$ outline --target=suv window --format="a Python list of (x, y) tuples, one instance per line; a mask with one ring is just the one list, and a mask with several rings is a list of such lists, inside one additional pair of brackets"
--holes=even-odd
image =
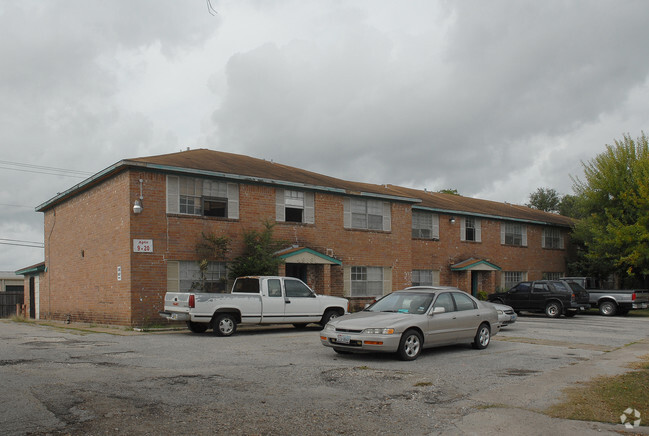
[(465, 294), (454, 292), (453, 295), (456, 305), (458, 311), (471, 310), (476, 309), (476, 306), (473, 300)]
[(551, 291), (550, 290), (547, 284), (543, 283), (535, 283), (533, 287), (533, 292), (536, 293), (548, 293)]
[(529, 282), (522, 282), (510, 289), (510, 292), (529, 292), (531, 288), (531, 283)]
[(557, 291), (570, 292), (571, 290), (567, 287), (565, 283), (561, 281), (553, 281), (552, 283)]

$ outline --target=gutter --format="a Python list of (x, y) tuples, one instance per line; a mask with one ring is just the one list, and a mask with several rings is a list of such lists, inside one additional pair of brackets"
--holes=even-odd
[(179, 167), (148, 163), (146, 162), (137, 162), (126, 160), (122, 160), (77, 184), (47, 201), (35, 207), (35, 212), (42, 212), (63, 200), (113, 174), (129, 167), (140, 168), (144, 168), (157, 171), (193, 175), (199, 175), (219, 178), (229, 180), (240, 181), (302, 189), (345, 195), (353, 195), (414, 203), (420, 203), (420, 199), (382, 194), (365, 192), (351, 193), (344, 189), (296, 182), (292, 182), (260, 177), (248, 176), (212, 171)]
[(570, 228), (570, 225), (550, 222), (504, 216), (486, 214), (464, 211), (460, 211), (418, 206), (414, 205), (413, 209), (430, 211), (433, 212), (448, 214), (477, 217), (508, 221), (512, 221), (530, 224), (543, 225), (549, 225)]

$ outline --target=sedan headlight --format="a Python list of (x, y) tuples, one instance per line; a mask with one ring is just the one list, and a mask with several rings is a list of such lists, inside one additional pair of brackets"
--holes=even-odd
[(390, 335), (395, 333), (395, 330), (392, 328), (367, 328), (369, 329), (364, 329), (361, 334), (369, 334), (386, 335)]
[(499, 315), (504, 314), (504, 311), (503, 311), (499, 309), (497, 309), (497, 312)]
[(330, 323), (327, 323), (324, 328), (323, 331), (325, 331), (330, 332), (335, 331), (335, 327)]

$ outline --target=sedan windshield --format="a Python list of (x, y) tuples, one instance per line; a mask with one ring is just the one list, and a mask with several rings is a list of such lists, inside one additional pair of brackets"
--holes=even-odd
[(417, 314), (422, 314), (426, 313), (434, 297), (434, 293), (419, 293), (395, 292), (384, 297), (366, 309), (365, 310), (373, 312), (391, 312)]

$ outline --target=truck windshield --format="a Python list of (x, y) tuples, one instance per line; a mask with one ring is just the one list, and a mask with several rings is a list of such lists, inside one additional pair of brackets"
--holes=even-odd
[(242, 293), (252, 293), (259, 294), (259, 279), (255, 278), (238, 278), (235, 283), (233, 288), (233, 292)]

